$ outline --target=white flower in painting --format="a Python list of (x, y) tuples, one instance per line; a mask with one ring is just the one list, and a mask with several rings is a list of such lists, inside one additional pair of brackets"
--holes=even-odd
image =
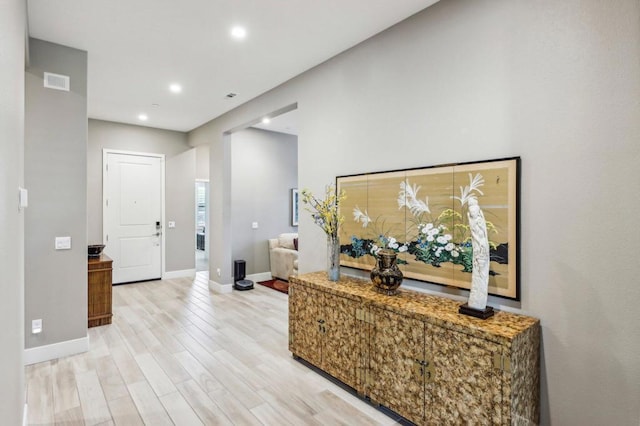
[(353, 215), (355, 223), (356, 222), (362, 222), (362, 228), (366, 228), (371, 221), (371, 220), (366, 209), (364, 213), (360, 210), (358, 206), (356, 206), (353, 211)]
[(460, 186), (461, 197), (454, 196), (451, 198), (459, 200), (463, 207), (471, 199), (475, 199), (478, 197), (472, 192), (476, 192), (482, 195), (485, 195), (479, 188), (484, 185), (484, 180), (483, 176), (479, 173), (474, 176), (469, 172), (470, 185), (464, 187)]
[(444, 248), (448, 251), (452, 251), (455, 247), (456, 246), (452, 243), (448, 243)]
[(408, 249), (407, 245), (406, 244), (401, 246), (398, 249), (398, 251), (402, 253), (402, 252), (406, 252)]
[(438, 228), (432, 228), (432, 229), (428, 231), (428, 235), (433, 236), (437, 235), (440, 231)]
[(457, 257), (459, 256), (459, 252), (455, 250), (452, 250), (451, 252), (451, 256), (453, 257)]
[(400, 183), (400, 188), (397, 201), (399, 209), (406, 207), (410, 210), (413, 215), (417, 216), (423, 213), (430, 213), (430, 210), (428, 206), (428, 197), (426, 197), (424, 201), (417, 199), (417, 193), (421, 187), (414, 184), (412, 187), (407, 180)]
[(436, 240), (439, 244), (447, 244), (447, 241), (445, 237), (443, 236), (438, 236)]
[(397, 249), (399, 246), (396, 239), (392, 237), (390, 237), (388, 243), (388, 247), (393, 249)]
[(436, 239), (432, 236), (434, 235), (428, 235), (426, 239), (428, 242), (432, 242)]
[(444, 236), (447, 241), (450, 241), (452, 239), (452, 235), (448, 234), (445, 234)]
[(433, 230), (433, 225), (432, 223), (428, 223), (425, 225), (419, 225), (422, 226), (421, 231), (422, 233), (427, 234), (432, 228)]

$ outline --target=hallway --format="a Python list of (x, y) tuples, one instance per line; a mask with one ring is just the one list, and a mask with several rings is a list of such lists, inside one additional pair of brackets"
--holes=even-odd
[(215, 294), (208, 289), (208, 273), (198, 273), (195, 279), (176, 279), (117, 286), (113, 288), (114, 324), (89, 329), (90, 352), (26, 367), (29, 424), (38, 425), (64, 424), (171, 425), (225, 424), (230, 425), (327, 425), (347, 423), (351, 425), (393, 425), (395, 421), (347, 391), (293, 359), (288, 349), (288, 296), (258, 285), (253, 291)]

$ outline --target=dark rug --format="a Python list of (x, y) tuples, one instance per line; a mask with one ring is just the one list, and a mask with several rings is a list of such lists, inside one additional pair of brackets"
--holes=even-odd
[(278, 279), (271, 279), (273, 280), (262, 281), (256, 283), (267, 287), (268, 287), (283, 293), (288, 294), (289, 283)]

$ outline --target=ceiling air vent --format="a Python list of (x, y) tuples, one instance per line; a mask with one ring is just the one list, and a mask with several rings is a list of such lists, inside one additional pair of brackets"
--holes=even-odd
[(68, 76), (51, 73), (45, 72), (44, 75), (44, 87), (59, 90), (66, 91), (70, 91), (70, 77)]

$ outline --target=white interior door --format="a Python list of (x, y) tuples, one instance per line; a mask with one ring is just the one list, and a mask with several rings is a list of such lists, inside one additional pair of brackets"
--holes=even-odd
[(162, 274), (162, 198), (163, 156), (106, 152), (104, 156), (105, 162), (103, 180), (104, 203), (103, 208), (103, 225), (105, 253), (113, 259), (113, 284), (156, 279), (160, 279)]

